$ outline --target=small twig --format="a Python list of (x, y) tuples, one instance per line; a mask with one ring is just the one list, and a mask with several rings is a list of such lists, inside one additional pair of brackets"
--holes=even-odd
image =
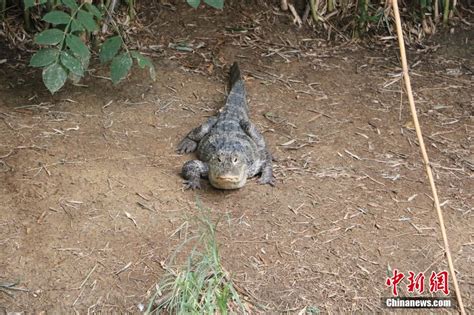
[(18, 288), (16, 287), (19, 283), (19, 281), (15, 281), (17, 282), (11, 282), (3, 283), (5, 282), (0, 282), (0, 291), (4, 292), (9, 295), (12, 295), (6, 290), (16, 291), (20, 291), (27, 292), (30, 290), (22, 288)]
[(94, 272), (98, 265), (96, 264), (92, 269), (87, 275), (85, 279), (83, 281), (79, 287), (80, 288), (82, 288), (84, 285), (88, 280), (93, 272)]
[(303, 25), (302, 24), (302, 22), (301, 18), (292, 4), (288, 4), (288, 6), (291, 12), (294, 17), (294, 23), (295, 23), (299, 26)]
[(129, 262), (129, 263), (124, 266), (124, 267), (119, 270), (115, 272), (114, 271), (114, 275), (118, 275), (128, 269), (132, 264), (132, 262)]
[(117, 5), (117, 0), (112, 0), (110, 3), (108, 11), (108, 17), (106, 23), (104, 23), (102, 29), (102, 33), (104, 34), (106, 33), (108, 29), (108, 25), (111, 21), (113, 18), (112, 16), (115, 9), (116, 3)]
[(308, 3), (307, 2), (305, 9), (304, 14), (303, 12), (302, 20), (303, 22), (307, 21), (309, 14), (311, 10), (310, 4)]

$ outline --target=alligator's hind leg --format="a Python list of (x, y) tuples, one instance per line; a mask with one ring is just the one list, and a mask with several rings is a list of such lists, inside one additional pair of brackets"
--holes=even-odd
[(257, 128), (252, 122), (248, 121), (242, 121), (240, 124), (242, 128), (247, 134), (256, 144), (259, 151), (264, 157), (264, 161), (262, 166), (260, 170), (261, 176), (258, 181), (259, 184), (270, 184), (271, 186), (275, 186), (275, 178), (273, 177), (272, 160), (273, 160), (272, 155), (268, 150), (263, 136)]
[(205, 123), (189, 132), (187, 136), (178, 144), (177, 148), (177, 152), (181, 154), (188, 153), (195, 151), (197, 147), (198, 142), (210, 131), (217, 121), (217, 117), (212, 116)]
[(185, 179), (185, 189), (201, 189), (200, 182), (200, 177), (207, 177), (209, 168), (207, 164), (199, 160), (192, 160), (185, 163), (182, 168), (182, 175)]

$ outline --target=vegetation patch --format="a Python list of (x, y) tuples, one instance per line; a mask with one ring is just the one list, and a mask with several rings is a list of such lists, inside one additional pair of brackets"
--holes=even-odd
[[(164, 311), (170, 314), (224, 314), (235, 313), (246, 314), (250, 313), (250, 307), (242, 298), (238, 292), (229, 274), (222, 265), (219, 253), (216, 235), (217, 223), (212, 222), (210, 216), (210, 210), (204, 208), (198, 204), (199, 213), (194, 220), (199, 227), (199, 234), (183, 242), (171, 257), (169, 264), (163, 264), (166, 274), (162, 281), (156, 285), (156, 292), (149, 303), (146, 314), (158, 314)], [(180, 267), (170, 267), (177, 256), (190, 241), (195, 243), (189, 254), (185, 265)]]

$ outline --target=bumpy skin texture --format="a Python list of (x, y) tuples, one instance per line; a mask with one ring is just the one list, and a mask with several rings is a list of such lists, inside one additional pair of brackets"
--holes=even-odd
[(178, 145), (177, 151), (182, 154), (197, 151), (199, 160), (186, 161), (182, 169), (182, 174), (185, 179), (185, 188), (195, 189), (200, 188), (200, 177), (208, 177), (210, 182), (214, 187), (222, 189), (234, 189), (242, 187), (246, 183), (246, 179), (261, 173), (261, 178), (257, 181), (261, 184), (275, 185), (272, 169), (272, 156), (267, 148), (264, 138), (255, 125), (249, 120), (245, 89), (238, 65), (234, 62), (230, 72), (230, 91), (225, 105), (218, 115), (211, 117), (204, 123), (190, 132)]

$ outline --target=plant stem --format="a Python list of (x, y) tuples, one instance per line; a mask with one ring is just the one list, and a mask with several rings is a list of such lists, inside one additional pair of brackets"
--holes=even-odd
[(122, 45), (125, 49), (128, 54), (130, 55), (130, 52), (127, 46), (126, 44), (125, 46), (125, 41), (123, 36), (117, 24), (113, 18), (112, 15), (112, 14), (106, 7), (106, 10), (109, 16), (110, 20), (111, 23), (113, 27), (122, 41)]
[(457, 4), (457, 0), (453, 0), (452, 6), (450, 12), (449, 17), (451, 18), (453, 16), (454, 12), (456, 9)]
[(30, 9), (28, 8), (26, 9), (25, 9), (23, 14), (24, 18), (25, 27), (26, 31), (30, 32), (31, 30), (31, 24)]
[(135, 20), (134, 19), (136, 15), (135, 6), (135, 0), (129, 0), (129, 4), (128, 2), (129, 8), (129, 15), (131, 20)]
[(319, 0), (308, 0), (310, 1), (310, 5), (311, 9), (312, 17), (316, 24), (319, 20), (319, 18), (317, 14), (317, 9), (319, 5)]
[(1, 21), (5, 19), (6, 3), (7, 0), (0, 0), (0, 21)]
[(53, 9), (53, 0), (48, 0), (46, 3), (46, 8), (48, 12), (51, 12)]
[[(64, 29), (63, 37), (59, 45), (61, 52), (65, 47), (65, 41), (70, 28), (73, 20), (74, 20), (74, 18), (82, 7), (83, 7), (85, 3), (81, 3), (78, 8), (77, 10), (71, 12), (71, 17), (68, 23)], [(60, 56), (60, 54), (57, 55), (55, 63), (56, 62), (57, 62)]]
[(367, 10), (368, 6), (368, 0), (359, 0), (358, 4), (359, 16), (359, 31), (362, 31), (362, 33), (364, 28), (367, 24), (368, 20), (368, 14)]
[(449, 2), (450, 4), (449, 0), (444, 0), (444, 5), (443, 20), (443, 24), (447, 25), (449, 20)]
[(334, 11), (335, 7), (334, 2), (334, 0), (327, 0), (327, 4), (328, 12), (330, 12)]

